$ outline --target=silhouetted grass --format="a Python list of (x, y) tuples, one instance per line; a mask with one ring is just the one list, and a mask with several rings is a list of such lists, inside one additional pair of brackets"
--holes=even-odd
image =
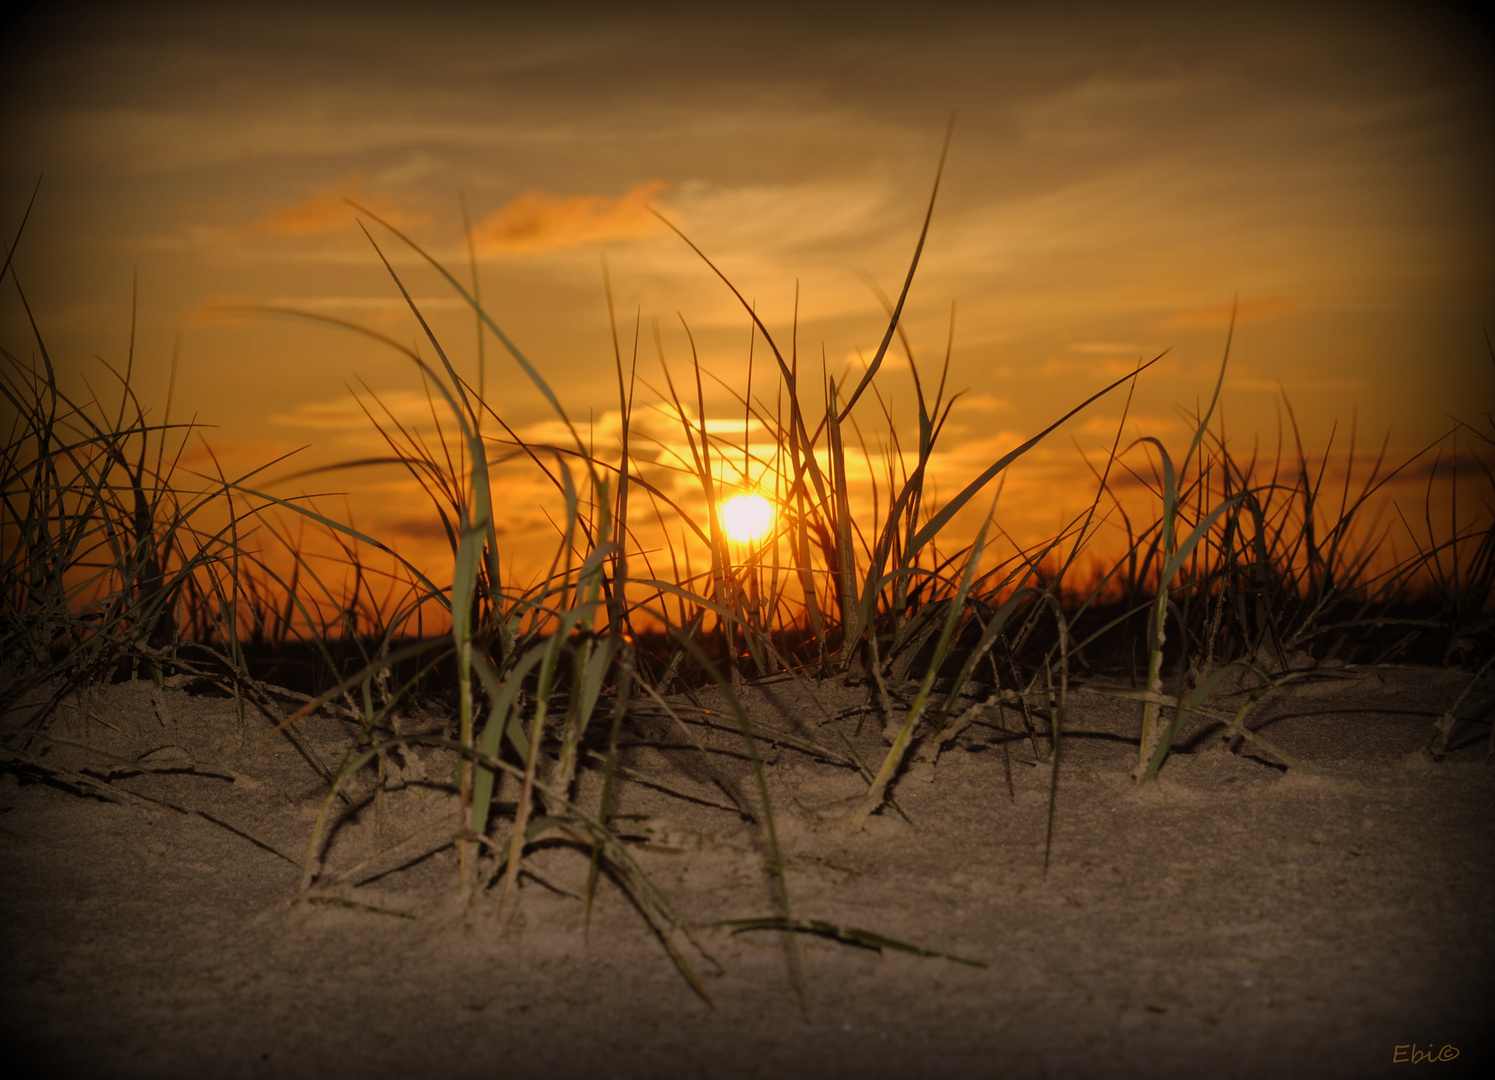
[[(855, 384), (802, 372), (796, 340), (781, 344), (704, 252), (690, 245), (739, 301), (775, 377), (738, 394), (740, 437), (709, 424), (700, 358), (672, 367), (655, 332), (669, 431), (639, 422), (637, 347), (626, 358), (614, 323), (620, 442), (600, 450), (574, 426), (549, 384), (478, 302), (475, 264), (469, 286), (374, 213), (357, 212), (429, 262), (478, 318), (478, 385), (463, 379), (374, 235), (367, 235), (436, 358), (354, 324), (305, 314), (367, 336), (407, 356), (431, 403), (435, 435), (406, 428), (374, 398), (365, 406), (389, 453), (330, 468), (403, 468), (423, 489), (450, 549), (450, 573), (406, 562), (394, 549), (301, 499), (271, 493), (254, 477), (185, 478), (174, 466), (189, 425), (153, 424), (131, 390), (131, 360), (116, 374), (118, 406), (67, 397), (37, 329), (38, 368), (4, 352), (7, 447), (0, 468), (4, 656), (5, 755), (28, 768), (45, 768), (27, 740), (43, 737), (49, 707), (90, 681), (142, 674), (214, 684), (252, 704), (293, 740), (298, 718), (323, 708), (356, 722), (358, 735), (335, 771), (303, 865), (302, 891), (317, 888), (326, 811), (356, 773), (417, 740), (457, 754), (453, 832), (462, 890), (510, 896), (533, 844), (560, 841), (586, 852), (595, 876), (605, 870), (624, 887), (692, 986), (706, 997), (686, 954), (692, 932), (633, 859), (611, 821), (618, 748), (641, 711), (666, 718), (711, 766), (692, 711), (671, 705), (672, 694), (712, 684), (721, 690), (754, 771), (755, 798), (722, 784), (729, 805), (761, 826), (778, 912), (752, 926), (779, 930), (797, 972), (795, 933), (831, 925), (794, 915), (759, 743), (767, 737), (860, 773), (866, 788), (841, 823), (852, 830), (885, 805), (913, 754), (932, 760), (992, 704), (1016, 704), (1045, 717), (1055, 782), (1069, 685), (1076, 677), (1137, 703), (1137, 781), (1154, 777), (1188, 718), (1203, 714), (1281, 758), (1243, 722), (1253, 702), (1314, 666), (1414, 662), (1487, 670), (1495, 653), (1495, 532), (1488, 497), (1474, 525), (1433, 521), (1437, 484), (1456, 485), (1458, 466), (1489, 479), (1491, 435), (1473, 427), (1396, 466), (1331, 443), (1313, 457), (1292, 425), (1290, 450), (1241, 460), (1216, 417), (1230, 342), (1208, 410), (1192, 419), (1187, 447), (1117, 439), (1095, 470), (1095, 497), (1056, 538), (1021, 550), (1003, 534), (994, 498), (1006, 470), (1060, 425), (1104, 395), (1130, 389), (1149, 364), (1103, 388), (937, 502), (929, 472), (955, 397), (947, 395), (948, 350), (937, 381), (920, 368), (899, 324), (938, 194), (938, 177), (906, 278), (876, 352)], [(880, 763), (754, 724), (738, 699), (755, 680), (784, 677), (860, 685), (887, 738)], [(504, 576), (497, 468), (526, 460), (555, 490), (556, 546), (547, 568), (528, 586)], [(555, 446), (522, 439), (484, 396), (487, 337), (498, 341), (563, 423), (569, 439)], [(745, 490), (763, 493), (779, 511), (773, 531), (748, 544), (727, 537), (717, 510), (724, 497)], [(878, 377), (895, 340), (908, 360), (918, 431), (905, 443)], [(1421, 523), (1386, 502), (1387, 483), (1413, 467), (1427, 469)], [(399, 735), (392, 720), (417, 699), (452, 716), (446, 735)], [(588, 760), (604, 774), (599, 806), (579, 806), (577, 778)], [(689, 502), (648, 478), (664, 471), (688, 477), (700, 496)], [(973, 541), (955, 540), (957, 514), (989, 503)], [(1126, 535), (1119, 555), (1096, 567), (1102, 529)], [(335, 540), (340, 557), (312, 556), (303, 527)], [(875, 402), (885, 429), (876, 441), (862, 431)], [(853, 488), (858, 457), (869, 471), (870, 499)], [(502, 775), (518, 785), (514, 803), (494, 802)], [(1246, 702), (1221, 713), (1213, 700), (1227, 687)], [(1428, 750), (1442, 754), (1453, 712), (1435, 730)], [(833, 926), (838, 935), (886, 940), (873, 932)], [(1388, 553), (1392, 536), (1413, 547), (1398, 559)]]

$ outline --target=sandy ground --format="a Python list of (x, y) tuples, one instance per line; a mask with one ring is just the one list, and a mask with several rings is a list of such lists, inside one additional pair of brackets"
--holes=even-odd
[[(855, 834), (824, 825), (862, 785), (854, 771), (769, 746), (771, 782), (795, 916), (862, 929), (982, 963), (982, 967), (796, 935), (806, 1001), (797, 1002), (782, 934), (709, 926), (719, 920), (774, 915), (760, 829), (737, 814), (624, 782), (618, 797), (634, 855), (696, 931), (703, 952), (685, 950), (715, 1007), (697, 997), (620, 887), (604, 880), (588, 928), (579, 900), (587, 857), (564, 846), (542, 850), (504, 910), (495, 887), (469, 904), (459, 898), (451, 848), (402, 866), (421, 844), (378, 854), (423, 827), (437, 841), (455, 819), (443, 750), (408, 749), (376, 799), (372, 773), (338, 814), (316, 890), (299, 896), (300, 865), (325, 785), (259, 713), (239, 718), (230, 699), (138, 684), (115, 686), (66, 707), (51, 732), (163, 770), (145, 773), (57, 744), (44, 752), (52, 767), (89, 770), (142, 800), (108, 802), (14, 769), (0, 774), (0, 911), (3, 915), (3, 1031), (10, 1075), (114, 1077), (1109, 1077), (1490, 1075), (1495, 1065), (1495, 772), (1485, 755), (1488, 723), (1460, 724), (1450, 754), (1436, 765), (1418, 754), (1434, 721), (1470, 678), (1457, 672), (1343, 669), (1309, 678), (1256, 710), (1249, 723), (1303, 765), (1287, 769), (1196, 724), (1154, 784), (1131, 782), (1139, 706), (1080, 689), (1069, 702), (1050, 868), (1043, 868), (1049, 770), (1010, 709), (968, 729), (934, 766), (914, 765), (892, 790), (897, 801)], [(825, 720), (865, 697), (861, 689), (779, 683), (745, 692), (756, 721), (877, 760), (885, 748), (876, 714)], [(662, 719), (640, 718), (658, 737), (628, 750), (627, 767), (720, 803), (724, 797)], [(307, 741), (334, 765), (347, 736), (332, 720), (306, 726)], [(744, 757), (721, 754), (716, 767), (752, 795)], [(729, 724), (713, 692), (690, 717)], [(739, 749), (738, 737), (693, 726), (714, 747)], [(584, 780), (581, 803), (596, 801), (596, 776)]]

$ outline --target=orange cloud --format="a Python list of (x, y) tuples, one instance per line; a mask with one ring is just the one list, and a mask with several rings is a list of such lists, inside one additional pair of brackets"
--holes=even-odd
[(188, 440), (177, 460), (177, 466), (210, 477), (216, 477), (220, 469), (231, 479), (251, 470), (271, 464), (296, 448), (294, 444), (274, 441), (248, 441), (223, 438), (205, 427), (199, 437)]
[(407, 213), (401, 210), (393, 196), (386, 193), (364, 194), (361, 174), (353, 173), (344, 182), (322, 189), (298, 204), (266, 215), (258, 221), (259, 227), (282, 236), (301, 237), (340, 232), (350, 228), (357, 212), (344, 200), (350, 198), (366, 206), (385, 220), (402, 229), (427, 222), (426, 216)]
[(1295, 297), (1273, 292), (1243, 299), (1237, 305), (1225, 304), (1184, 310), (1164, 318), (1161, 325), (1172, 327), (1197, 326), (1225, 326), (1230, 323), (1233, 310), (1237, 322), (1284, 315), (1298, 310), (1299, 304)]
[(187, 314), (185, 321), (190, 325), (224, 325), (237, 326), (250, 324), (257, 316), (251, 310), (259, 301), (254, 297), (247, 294), (228, 293), (210, 296)]
[(485, 252), (532, 252), (639, 237), (658, 227), (658, 221), (645, 209), (648, 201), (667, 187), (662, 181), (650, 181), (635, 186), (622, 197), (596, 196), (557, 196), (534, 190), (522, 194), (483, 220), (474, 230), (475, 243)]

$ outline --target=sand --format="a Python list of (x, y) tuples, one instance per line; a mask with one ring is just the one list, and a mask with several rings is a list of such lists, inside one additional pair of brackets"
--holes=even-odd
[[(582, 901), (588, 856), (560, 843), (535, 852), (515, 894), (501, 907), (497, 886), (468, 901), (459, 894), (453, 848), (408, 861), (452, 832), (449, 752), (416, 746), (391, 759), (382, 789), (369, 770), (337, 810), (316, 886), (300, 893), (301, 866), (326, 784), (263, 715), (211, 690), (120, 683), (69, 701), (48, 731), (115, 755), (115, 761), (56, 743), (39, 751), (55, 779), (18, 765), (0, 773), (0, 910), (3, 914), (3, 1025), (10, 1075), (114, 1077), (1168, 1077), (1490, 1075), (1495, 1066), (1495, 772), (1486, 753), (1490, 716), (1459, 724), (1441, 762), (1420, 753), (1435, 720), (1469, 683), (1467, 673), (1413, 668), (1346, 668), (1309, 675), (1254, 709), (1248, 723), (1297, 765), (1193, 723), (1154, 783), (1131, 781), (1140, 709), (1097, 684), (1075, 686), (1064, 722), (1053, 843), (1044, 869), (1050, 778), (1046, 720), (1031, 740), (1019, 712), (990, 710), (932, 764), (914, 762), (891, 790), (895, 800), (853, 834), (831, 823), (865, 785), (853, 769), (818, 760), (786, 745), (794, 734), (875, 763), (885, 751), (880, 715), (855, 712), (864, 688), (783, 680), (742, 690), (755, 722), (787, 733), (764, 747), (794, 917), (875, 933), (984, 966), (795, 934), (804, 998), (799, 1002), (782, 933), (713, 924), (776, 914), (760, 827), (737, 812), (675, 797), (635, 780), (620, 783), (617, 810), (632, 854), (694, 930), (700, 951), (679, 940), (711, 1003), (695, 993), (621, 887), (604, 877), (588, 922)], [(729, 801), (669, 722), (640, 708), (626, 767), (717, 804)], [(748, 763), (717, 690), (680, 700), (727, 786), (755, 799)], [(335, 767), (350, 736), (343, 722), (321, 716), (299, 728), (314, 756)], [(402, 731), (441, 730), (441, 716), (410, 715)], [(62, 784), (59, 770), (88, 770), (95, 786)], [(580, 804), (596, 806), (596, 773), (581, 779)], [(379, 854), (425, 828), (410, 846)]]

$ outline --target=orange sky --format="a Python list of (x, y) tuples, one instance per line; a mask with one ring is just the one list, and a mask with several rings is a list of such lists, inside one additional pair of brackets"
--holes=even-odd
[[(46, 175), (14, 265), (65, 379), (103, 386), (95, 356), (124, 363), (133, 270), (139, 273), (138, 385), (161, 408), (175, 342), (181, 340), (174, 417), (197, 416), (225, 466), (245, 469), (300, 445), (302, 467), (384, 452), (350, 386), (422, 431), (431, 421), (413, 365), (364, 337), (299, 321), (213, 314), (224, 305), (265, 303), (356, 321), (409, 344), (420, 334), (344, 197), (395, 222), (466, 279), (465, 199), (486, 305), (554, 387), (571, 417), (603, 439), (617, 427), (616, 387), (600, 262), (605, 255), (626, 343), (640, 320), (640, 376), (663, 390), (652, 323), (678, 382), (689, 366), (688, 324), (706, 371), (742, 393), (747, 378), (748, 321), (727, 290), (646, 208), (673, 220), (727, 273), (787, 349), (796, 315), (801, 363), (839, 375), (872, 356), (886, 321), (865, 277), (896, 296), (920, 227), (949, 111), (959, 110), (948, 165), (904, 324), (924, 370), (936, 369), (956, 306), (950, 389), (966, 391), (947, 428), (935, 478), (946, 493), (1140, 359), (1169, 352), (1142, 380), (1127, 429), (1182, 450), (1189, 435), (1176, 410), (1208, 398), (1235, 296), (1240, 308), (1223, 409), (1234, 439), (1274, 446), (1284, 390), (1314, 447), (1355, 416), (1366, 448), (1391, 430), (1393, 459), (1491, 408), (1494, 378), (1483, 333), (1495, 324), (1491, 38), (1455, 8), (1314, 4), (1197, 10), (1198, 5), (995, 6), (978, 20), (966, 6), (919, 5), (917, 17), (867, 5), (813, 19), (770, 5), (716, 21), (670, 9), (557, 7), (536, 18), (491, 5), (148, 5), (128, 12), (76, 4), (31, 17), (4, 49), (0, 222), (11, 236), (39, 173)], [(1121, 405), (1103, 401), (1024, 460), (1004, 492), (1005, 526), (1019, 535), (1050, 531), (1089, 498), (1079, 454), (1110, 445)], [(361, 526), (412, 552), (440, 550), (439, 529), (400, 473), (383, 469), (291, 482), (281, 490), (345, 491)], [(374, 228), (463, 373), (477, 379), (472, 318), (448, 287)], [(485, 389), (508, 424), (533, 437), (554, 437), (552, 412), (490, 339)], [(547, 484), (516, 467), (502, 498), (514, 543), (549, 534)], [(915, 428), (907, 363), (891, 356), (879, 381), (907, 440)], [(0, 303), (4, 347), (25, 359), (35, 350), (9, 280)], [(707, 380), (708, 413), (724, 421), (742, 415), (728, 391)], [(755, 394), (772, 378), (761, 340), (756, 347)], [(857, 412), (869, 433), (884, 427), (870, 398)]]

